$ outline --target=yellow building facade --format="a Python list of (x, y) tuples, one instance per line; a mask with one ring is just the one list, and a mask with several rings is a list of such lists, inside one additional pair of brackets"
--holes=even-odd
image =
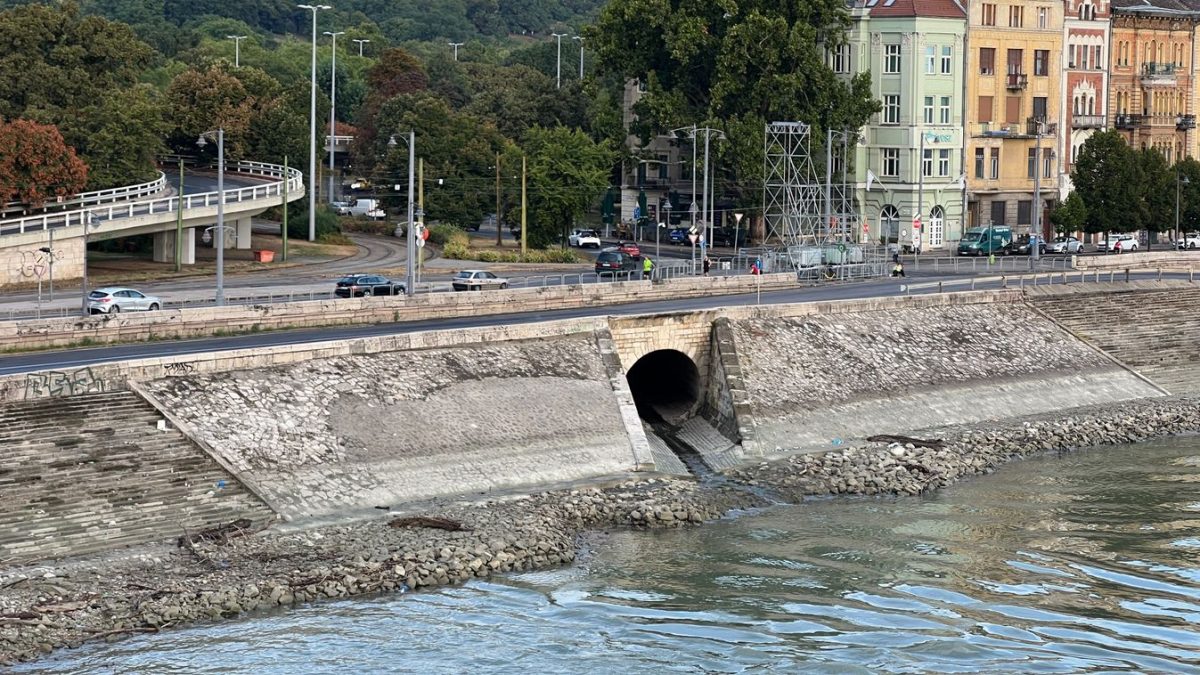
[[(1058, 198), (1059, 159), (1055, 149), (1061, 123), (1063, 36), (1064, 7), (1061, 0), (1046, 1), (970, 2), (967, 54), (966, 138), (967, 142), (968, 226), (1009, 225), (1018, 233), (1028, 233), (1033, 224), (1035, 203), (1040, 210), (1043, 236), (1048, 228), (1045, 212)], [(1035, 186), (1041, 192), (1035, 200)]]

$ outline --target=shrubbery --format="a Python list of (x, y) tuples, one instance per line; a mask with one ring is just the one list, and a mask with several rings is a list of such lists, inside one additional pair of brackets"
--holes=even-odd
[(433, 225), (429, 227), (430, 233), (429, 241), (442, 247), (444, 257), (449, 259), (499, 263), (576, 263), (581, 261), (573, 250), (548, 249), (544, 250), (538, 249), (530, 250), (523, 260), (519, 251), (474, 250), (470, 246), (469, 236), (462, 230), (452, 225)]

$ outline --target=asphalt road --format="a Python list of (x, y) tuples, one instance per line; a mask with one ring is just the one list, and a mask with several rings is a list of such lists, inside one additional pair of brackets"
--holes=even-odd
[[(422, 321), (264, 333), (240, 336), (152, 343), (127, 344), (104, 347), (0, 356), (0, 375), (12, 374), (51, 369), (66, 369), (111, 362), (176, 355), (215, 352), (238, 349), (298, 344), (435, 330), (450, 330), (475, 327), (494, 326), (587, 317), (696, 310), (757, 304), (756, 293), (730, 296), (706, 297), (627, 304), (614, 306)], [(762, 293), (761, 304), (780, 304), (826, 300), (855, 299), (896, 295), (900, 293), (900, 284), (894, 279), (878, 281), (829, 285)], [(929, 293), (937, 289), (929, 288), (914, 293)], [(990, 287), (980, 283), (980, 289)]]

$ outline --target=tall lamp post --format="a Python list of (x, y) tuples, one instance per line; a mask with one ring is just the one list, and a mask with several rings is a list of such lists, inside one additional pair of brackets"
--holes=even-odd
[(317, 11), (331, 9), (330, 5), (318, 5), (298, 4), (298, 8), (312, 11), (312, 37), (310, 123), (310, 164), (309, 187), (309, 241), (316, 241), (316, 184), (317, 162), (316, 158), (317, 136), (317, 82), (316, 78), (317, 68)]
[(655, 255), (656, 261), (659, 257), (660, 235), (661, 231), (664, 227), (669, 228), (670, 226), (670, 213), (673, 207), (669, 199), (664, 203), (663, 208), (666, 213), (666, 217), (665, 224), (657, 228), (656, 227)]
[(228, 35), (227, 38), (235, 41), (235, 68), (240, 68), (240, 41), (248, 37), (244, 35), (239, 36), (237, 35)]
[(458, 57), (459, 47), (463, 46), (466, 43), (460, 42), (452, 42), (448, 43), (453, 49), (453, 57), (455, 62), (458, 62)]
[(327, 201), (332, 202), (334, 198), (334, 180), (336, 148), (336, 67), (337, 63), (336, 59), (337, 53), (336, 41), (338, 35), (343, 35), (344, 31), (331, 32), (325, 30), (324, 35), (332, 36), (331, 93), (331, 106), (329, 140), (330, 147), (329, 164), (330, 171), (329, 182), (329, 189)]
[(225, 305), (223, 278), (224, 248), (224, 203), (225, 199), (224, 190), (224, 136), (223, 127), (216, 130), (202, 133), (197, 140), (197, 146), (202, 148), (207, 145), (206, 136), (215, 136), (218, 147), (218, 186), (217, 221), (215, 243), (217, 251), (216, 258), (217, 262), (216, 279), (217, 284), (215, 301), (217, 306)]
[(553, 33), (552, 35), (556, 38), (557, 46), (556, 86), (556, 88), (561, 89), (561, 39), (567, 36), (567, 34), (563, 34)]
[[(82, 269), (82, 315), (86, 317), (90, 314), (88, 304), (89, 299), (88, 276), (88, 261), (87, 254), (88, 236), (93, 227), (94, 212), (90, 211), (86, 211), (83, 221), (83, 246)], [(179, 199), (181, 203), (183, 198), (181, 189)]]
[[(406, 282), (405, 293), (410, 296), (414, 293), (415, 273), (414, 260), (415, 254), (414, 198), (415, 179), (414, 175), (415, 157), (415, 132), (411, 131), (406, 136), (402, 136), (407, 142), (409, 154), (408, 169), (408, 194), (406, 236), (407, 259), (406, 264)], [(389, 148), (394, 148), (398, 145), (397, 138), (394, 134), (388, 141)]]
[(581, 82), (584, 78), (584, 42), (586, 38), (583, 36), (574, 36), (573, 39), (579, 41), (580, 50), (579, 73), (579, 78)]
[(1190, 180), (1179, 172), (1177, 166), (1176, 171), (1176, 198), (1175, 221), (1175, 244), (1178, 249), (1182, 240), (1180, 230), (1180, 205), (1181, 185), (1185, 185), (1190, 184)]
[(372, 41), (369, 39), (353, 39), (352, 41), (358, 45), (358, 53), (359, 57), (363, 57), (363, 46), (365, 43), (369, 43)]

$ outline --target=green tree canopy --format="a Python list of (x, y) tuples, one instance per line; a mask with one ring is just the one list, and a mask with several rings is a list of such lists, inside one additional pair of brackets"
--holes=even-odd
[(1142, 228), (1143, 209), (1138, 192), (1142, 184), (1141, 171), (1136, 154), (1117, 130), (1094, 133), (1083, 144), (1073, 166), (1072, 178), (1076, 191), (1086, 206), (1085, 231), (1090, 232), (1122, 232)]
[(1086, 222), (1087, 214), (1087, 208), (1077, 191), (1072, 191), (1065, 200), (1055, 205), (1049, 214), (1050, 220), (1059, 235), (1066, 235), (1083, 230)]
[(527, 233), (529, 244), (536, 247), (545, 247), (557, 242), (565, 247), (568, 230), (577, 218), (583, 215), (607, 189), (610, 174), (616, 155), (605, 141), (597, 142), (581, 131), (559, 126), (551, 128), (534, 127), (526, 133), (523, 148), (528, 155), (529, 219)]

